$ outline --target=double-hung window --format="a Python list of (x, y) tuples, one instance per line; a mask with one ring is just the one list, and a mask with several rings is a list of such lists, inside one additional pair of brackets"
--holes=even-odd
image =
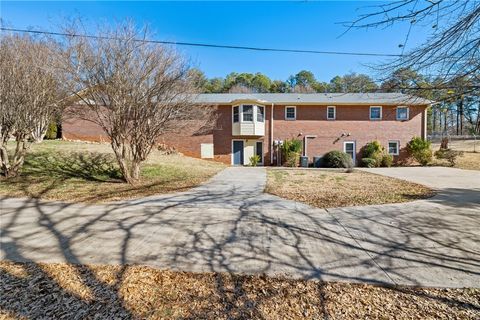
[(242, 112), (243, 117), (242, 121), (245, 122), (252, 122), (253, 120), (253, 106), (251, 105), (243, 105), (242, 108), (243, 109)]
[(285, 109), (285, 120), (295, 120), (296, 118), (296, 107), (294, 106), (286, 106)]
[(381, 120), (382, 118), (382, 107), (380, 106), (371, 106), (370, 109), (370, 120)]
[(327, 119), (330, 120), (335, 120), (336, 116), (336, 110), (335, 106), (328, 106), (327, 109)]
[(393, 155), (399, 155), (399, 142), (400, 141), (394, 140), (388, 142), (388, 154)]
[(400, 106), (396, 108), (396, 119), (399, 121), (404, 121), (409, 119), (409, 109), (408, 107)]
[(265, 115), (264, 112), (264, 107), (262, 106), (256, 106), (257, 110), (257, 121), (260, 122), (264, 122)]
[(233, 123), (235, 123), (239, 122), (239, 106), (234, 106), (233, 109)]

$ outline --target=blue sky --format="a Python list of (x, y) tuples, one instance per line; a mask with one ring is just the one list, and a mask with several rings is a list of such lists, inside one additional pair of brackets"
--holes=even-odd
[[(359, 13), (366, 11), (368, 6), (381, 4), (380, 2), (348, 1), (340, 1), (256, 2), (162, 2), (158, 1), (142, 2), (89, 1), (77, 2), (15, 2), (1, 1), (0, 14), (3, 21), (10, 27), (23, 28), (35, 28), (52, 31), (58, 30), (58, 26), (65, 18), (80, 17), (88, 24), (94, 24), (98, 21), (106, 23), (129, 18), (140, 24), (148, 24), (155, 33), (155, 38), (164, 40), (278, 48), (336, 51), (387, 53), (400, 53), (399, 44), (404, 42), (409, 25), (400, 25), (384, 30), (353, 30), (339, 37), (345, 29), (340, 22), (353, 20)], [(352, 72), (372, 73), (366, 65), (383, 61), (379, 57), (333, 56), (306, 54), (259, 52), (191, 47), (179, 47), (178, 49), (192, 60), (193, 65), (203, 70), (208, 77), (224, 76), (230, 72), (263, 72), (273, 79), (285, 80), (288, 76), (304, 69), (312, 71), (319, 80), (328, 81), (334, 76)], [(407, 50), (425, 40), (425, 30), (413, 29), (407, 45)]]

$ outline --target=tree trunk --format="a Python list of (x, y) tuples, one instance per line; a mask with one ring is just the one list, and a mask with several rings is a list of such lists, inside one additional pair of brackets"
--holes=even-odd
[(134, 160), (131, 164), (131, 178), (134, 182), (132, 183), (135, 183), (139, 181), (140, 179), (140, 162)]
[(126, 182), (133, 185), (139, 181), (140, 177), (140, 161), (133, 159), (132, 161), (128, 161), (128, 156), (129, 152), (127, 147), (124, 142), (115, 142), (112, 138), (112, 142), (111, 144), (113, 149), (123, 177)]

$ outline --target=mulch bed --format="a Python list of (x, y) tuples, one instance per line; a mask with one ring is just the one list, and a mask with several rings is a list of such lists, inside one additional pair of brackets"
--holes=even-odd
[(158, 319), (364, 319), (480, 319), (480, 289), (449, 289), (398, 287), (384, 287), (360, 284), (296, 280), (263, 276), (252, 276), (217, 273), (192, 273), (165, 271), (143, 266), (118, 266), (18, 263), (2, 261), (0, 265), (0, 318), (15, 319), (61, 318), (66, 319), (124, 319), (135, 318)]

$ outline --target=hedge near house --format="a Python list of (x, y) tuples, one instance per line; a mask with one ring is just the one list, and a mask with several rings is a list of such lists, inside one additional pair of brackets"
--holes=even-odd
[(423, 166), (425, 166), (431, 162), (433, 157), (433, 153), (431, 149), (431, 144), (430, 142), (419, 137), (413, 137), (410, 142), (408, 142), (407, 146), (407, 150), (410, 156)]
[(375, 140), (366, 144), (362, 149), (362, 164), (366, 167), (370, 168), (377, 167), (390, 167), (393, 163), (393, 156), (386, 153), (385, 148), (381, 145), (379, 141)]
[(353, 166), (353, 161), (351, 157), (351, 156), (344, 152), (336, 150), (334, 150), (325, 154), (323, 158), (325, 166), (331, 168), (352, 168)]
[(302, 141), (297, 139), (291, 138), (293, 139), (287, 140), (289, 139), (285, 140), (281, 147), (282, 148), (282, 152), (285, 160), (285, 165), (289, 167), (294, 167), (298, 166), (300, 157), (300, 155), (302, 148)]

